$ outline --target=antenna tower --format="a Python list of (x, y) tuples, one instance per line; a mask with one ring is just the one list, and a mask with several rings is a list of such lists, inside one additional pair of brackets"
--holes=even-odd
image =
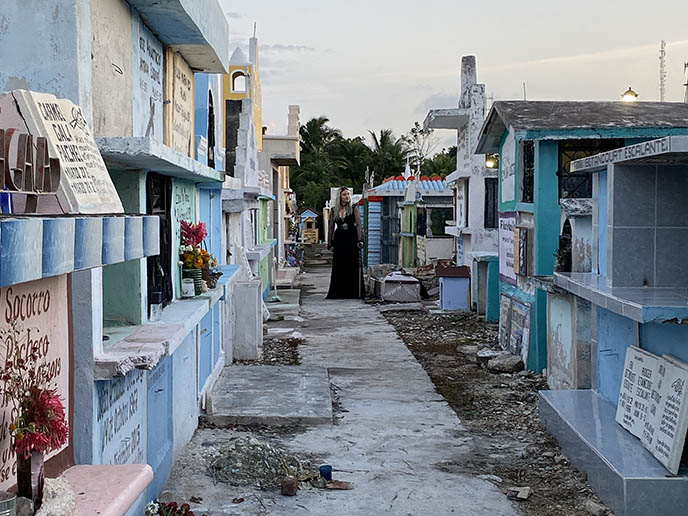
[(665, 102), (666, 86), (666, 79), (667, 75), (666, 70), (666, 41), (662, 40), (660, 45), (659, 60), (660, 63), (659, 68), (659, 80), (660, 98), (660, 102)]

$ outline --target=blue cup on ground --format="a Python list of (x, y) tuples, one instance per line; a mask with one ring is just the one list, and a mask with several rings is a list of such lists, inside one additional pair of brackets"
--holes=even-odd
[(321, 477), (325, 479), (327, 481), (331, 481), (332, 479), (332, 466), (330, 465), (320, 465), (319, 470)]

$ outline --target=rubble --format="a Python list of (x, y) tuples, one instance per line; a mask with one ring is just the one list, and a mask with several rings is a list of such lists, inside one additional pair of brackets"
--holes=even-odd
[(506, 490), (507, 497), (515, 500), (522, 501), (526, 500), (530, 497), (531, 493), (531, 487), (511, 487)]
[(292, 332), (291, 334), (287, 333), (274, 338), (264, 340), (262, 358), (259, 360), (236, 360), (236, 364), (288, 365), (297, 365), (301, 364), (300, 355), (298, 349), (303, 340), (299, 332)]
[(295, 496), (298, 489), (298, 480), (291, 476), (287, 476), (282, 480), (281, 485), (281, 494), (285, 496)]
[(484, 367), (488, 366), (489, 361), (501, 356), (509, 356), (509, 352), (504, 351), (485, 348), (477, 351), (477, 362), (479, 366)]
[(597, 503), (592, 500), (588, 500), (585, 505), (586, 511), (592, 516), (604, 516), (608, 513), (607, 508), (602, 505)]
[(384, 317), (395, 326), (399, 335), (430, 376), (437, 390), (455, 411), (467, 429), (467, 433), (477, 444), (477, 450), (467, 453), (456, 453), (437, 467), (458, 474), (469, 474), (494, 483), (498, 486), (531, 486), (529, 499), (519, 501), (519, 509), (524, 516), (590, 516), (585, 506), (588, 499), (600, 503), (583, 473), (576, 471), (568, 460), (556, 461), (562, 452), (538, 419), (537, 391), (547, 389), (546, 377), (537, 373), (522, 374), (514, 373), (493, 374), (476, 366), (477, 353), (470, 353), (468, 346), (477, 345), (478, 351), (496, 348), (498, 327), (471, 313), (435, 315), (424, 312), (384, 313)]
[(512, 373), (520, 371), (524, 368), (524, 364), (521, 358), (515, 355), (508, 354), (506, 355), (500, 355), (489, 360), (487, 367), (490, 371), (497, 372)]
[(219, 448), (209, 447), (206, 452), (204, 458), (208, 467), (208, 471), (215, 481), (227, 483), (233, 486), (249, 485), (263, 489), (276, 488), (282, 485), (282, 480), (288, 476), (294, 477), (298, 482), (304, 482), (319, 476), (308, 460), (303, 459), (278, 447), (251, 437), (237, 437)]

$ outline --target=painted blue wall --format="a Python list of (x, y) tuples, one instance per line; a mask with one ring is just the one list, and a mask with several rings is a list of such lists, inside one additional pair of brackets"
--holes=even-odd
[(0, 33), (0, 46), (9, 51), (3, 52), (0, 74), (0, 91), (26, 89), (53, 94), (60, 98), (67, 98), (81, 107), (90, 124), (92, 117), (91, 92), (92, 88), (91, 51), (91, 22), (90, 1), (76, 2), (72, 0), (2, 0), (2, 29)]
[(368, 202), (367, 238), (367, 265), (376, 265), (381, 263), (381, 216), (382, 202)]
[(640, 325), (640, 347), (645, 350), (658, 356), (665, 354), (669, 354), (683, 361), (688, 362), (688, 326), (682, 324), (666, 323), (648, 323)]
[(215, 127), (215, 144), (214, 149), (215, 165), (215, 169), (220, 170), (224, 170), (224, 164), (219, 152), (222, 145), (220, 145), (222, 136), (222, 113), (221, 106), (223, 101), (222, 96), (220, 76), (214, 74), (194, 73), (194, 97), (195, 109), (194, 128), (195, 138), (194, 142), (195, 150), (195, 159), (204, 164), (207, 164), (207, 151), (201, 155), (198, 151), (198, 145), (201, 137), (205, 138), (207, 144), (208, 136), (208, 118), (210, 110), (210, 95), (212, 95)]
[(176, 456), (187, 442), (191, 439), (197, 426), (199, 412), (197, 395), (198, 391), (196, 329), (188, 334), (182, 343), (174, 352), (172, 356), (173, 370), (172, 390), (174, 402), (170, 414), (173, 424), (173, 454)]
[[(208, 106), (209, 75), (204, 73), (194, 73), (194, 103), (195, 107), (194, 130), (195, 136), (194, 145), (195, 159), (203, 164), (207, 164), (207, 152), (202, 154), (198, 151), (199, 147), (199, 141), (201, 137), (205, 138), (207, 144), (208, 132), (208, 115), (209, 111)], [(212, 100), (215, 102), (215, 98)]]
[(210, 254), (217, 259), (219, 265), (222, 263), (222, 218), (221, 195), (221, 189), (201, 188), (199, 191), (199, 220), (205, 223), (208, 234), (205, 240), (205, 243)]
[(618, 397), (622, 379), (626, 348), (634, 343), (635, 337), (635, 322), (627, 318), (599, 307), (597, 312), (598, 346), (598, 391), (601, 396), (616, 405), (618, 401)]
[(597, 206), (598, 212), (598, 273), (606, 277), (607, 267), (607, 253), (608, 231), (608, 204), (607, 171), (605, 170), (598, 173), (598, 193), (599, 197)]
[(199, 377), (198, 386), (199, 392), (202, 390), (212, 371), (213, 365), (213, 337), (212, 333), (213, 325), (213, 314), (210, 310), (201, 320), (200, 331), (199, 358)]
[(213, 323), (213, 332), (212, 330), (213, 345), (212, 362), (214, 368), (216, 366), (220, 357), (221, 349), (221, 330), (220, 307), (221, 303), (217, 303), (212, 309)]
[(171, 357), (164, 357), (153, 370), (147, 372), (147, 381), (148, 385), (147, 396), (148, 405), (147, 416), (147, 462), (153, 469), (155, 477), (147, 489), (147, 499), (153, 499), (159, 494), (170, 473), (172, 462), (172, 451), (173, 431), (171, 418), (173, 401), (172, 382), (173, 370)]

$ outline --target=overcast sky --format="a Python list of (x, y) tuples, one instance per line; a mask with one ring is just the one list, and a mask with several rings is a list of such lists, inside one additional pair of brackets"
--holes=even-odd
[[(397, 135), (407, 131), (416, 120), (422, 122), (428, 109), (457, 106), (461, 55), (476, 55), (479, 80), (494, 99), (522, 99), (525, 81), (528, 100), (616, 100), (630, 84), (643, 100), (659, 100), (659, 41), (667, 40), (667, 101), (683, 101), (685, 77), (682, 64), (688, 60), (688, 1), (580, 0), (576, 2), (551, 0), (499, 0), (466, 2), (462, 0), (266, 0), (242, 1), (220, 0), (229, 19), (232, 51), (239, 43), (245, 45), (256, 21), (260, 48), (264, 122), (272, 133), (286, 132), (287, 105), (300, 104), (302, 123), (314, 116), (325, 115), (348, 137), (367, 135), (367, 131), (391, 127)], [(455, 138), (447, 131), (437, 133), (444, 143)]]

